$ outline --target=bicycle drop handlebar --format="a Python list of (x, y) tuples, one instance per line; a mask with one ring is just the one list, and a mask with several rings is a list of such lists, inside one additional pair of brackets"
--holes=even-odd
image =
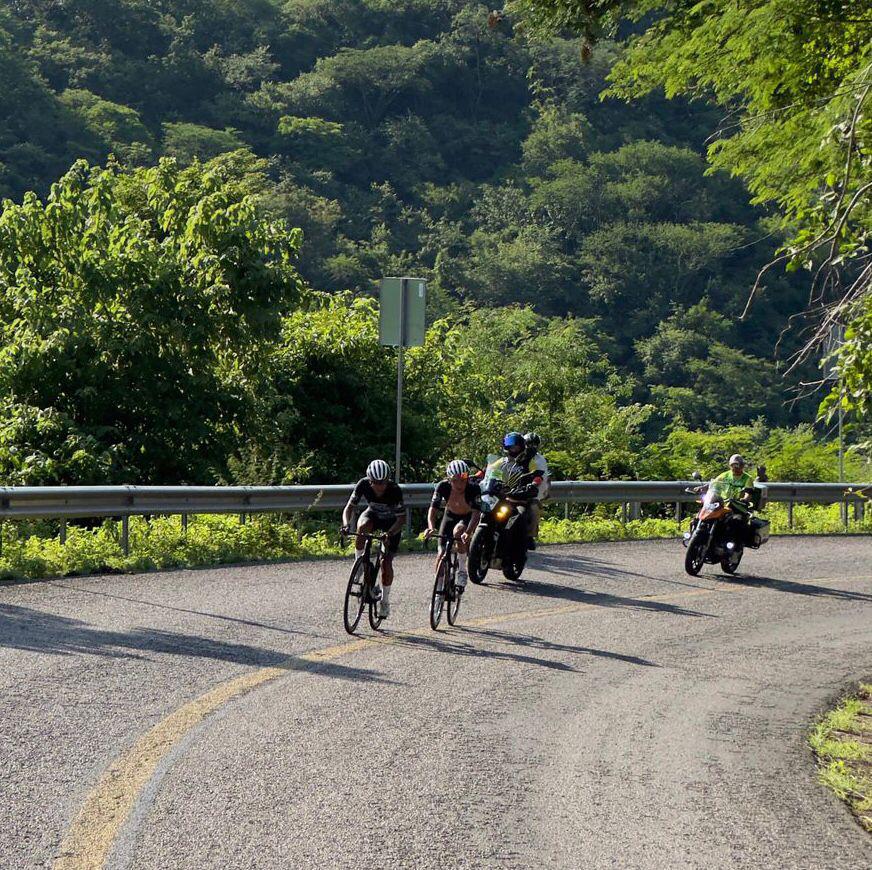
[(369, 533), (359, 532), (351, 530), (340, 530), (340, 539), (344, 540), (345, 539), (355, 537), (360, 537), (368, 540), (385, 542), (388, 538), (388, 534), (383, 532)]

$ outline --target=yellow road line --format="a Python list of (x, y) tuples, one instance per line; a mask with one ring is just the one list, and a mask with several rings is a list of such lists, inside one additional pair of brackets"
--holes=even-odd
[[(317, 663), (329, 661), (374, 646), (392, 645), (408, 638), (433, 635), (429, 628), (358, 639), (289, 658), (287, 665), (268, 667), (228, 680), (174, 711), (141, 737), (109, 766), (85, 801), (78, 815), (69, 829), (53, 866), (55, 870), (102, 870), (121, 829), (129, 817), (141, 793), (153, 776), (159, 764), (186, 735), (209, 715), (236, 698), (285, 674), (299, 661)], [(534, 610), (526, 610), (477, 618), (463, 622), (466, 627), (480, 627), (500, 623), (541, 618), (602, 608), (598, 603), (579, 603)], [(728, 591), (744, 591), (727, 586), (665, 595), (642, 596), (636, 600), (670, 602), (674, 600)], [(809, 580), (805, 583), (819, 583), (827, 580)]]

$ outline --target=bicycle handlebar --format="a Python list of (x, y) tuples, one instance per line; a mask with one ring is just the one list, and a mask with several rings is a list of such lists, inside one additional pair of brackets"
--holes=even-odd
[(340, 538), (343, 539), (354, 537), (359, 537), (374, 541), (386, 541), (389, 536), (386, 532), (367, 533), (350, 530), (340, 530)]
[(440, 535), (437, 531), (430, 532), (428, 529), (424, 534), (424, 539), (427, 540), (437, 538), (446, 542), (454, 539), (454, 535), (444, 534)]

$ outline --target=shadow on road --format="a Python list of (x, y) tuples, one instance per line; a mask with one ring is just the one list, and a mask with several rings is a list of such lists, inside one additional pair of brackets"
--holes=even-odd
[(637, 578), (692, 588), (706, 588), (701, 585), (686, 581), (681, 581), (664, 577), (636, 572), (604, 560), (583, 556), (553, 556), (542, 553), (531, 557), (530, 566), (533, 570), (544, 570), (550, 573), (576, 577), (585, 576), (615, 579)]
[[(439, 653), (494, 660), (504, 660), (562, 671), (576, 672), (577, 668), (568, 663), (539, 657), (518, 651), (488, 649), (476, 646), (457, 637), (436, 633), (430, 635), (410, 635), (392, 639), (394, 645)], [(641, 658), (594, 648), (557, 643), (540, 637), (497, 630), (466, 627), (462, 629), (463, 635), (474, 635), (509, 646), (613, 659), (640, 666), (651, 667), (661, 667), (654, 662)]]
[(518, 583), (508, 581), (497, 585), (489, 584), (501, 591), (507, 591), (515, 594), (554, 599), (568, 602), (608, 608), (622, 608), (665, 613), (684, 616), (718, 618), (715, 614), (685, 608), (678, 605), (654, 599), (625, 597), (603, 592), (594, 592), (533, 579)]
[(49, 580), (47, 584), (67, 591), (102, 597), (114, 600), (143, 605), (157, 609), (206, 617), (210, 619), (225, 621), (287, 634), (292, 634), (316, 637), (324, 637), (316, 633), (303, 631), (252, 620), (248, 620), (217, 613), (186, 608), (177, 607), (148, 600), (116, 594), (94, 589), (87, 589)]
[(287, 670), (315, 670), (326, 675), (355, 681), (390, 682), (374, 671), (321, 661), (315, 662), (277, 651), (245, 644), (229, 643), (196, 635), (142, 628), (122, 632), (99, 629), (79, 620), (12, 605), (0, 605), (0, 647), (52, 655), (73, 656), (93, 656), (124, 659), (148, 659), (151, 653), (221, 661), (256, 667), (275, 667)]
[(865, 593), (818, 585), (812, 582), (793, 581), (753, 575), (730, 576), (725, 574), (718, 577), (722, 581), (726, 581), (737, 585), (771, 589), (777, 591), (794, 594), (818, 597), (828, 597), (845, 600), (868, 602), (872, 602), (872, 594)]

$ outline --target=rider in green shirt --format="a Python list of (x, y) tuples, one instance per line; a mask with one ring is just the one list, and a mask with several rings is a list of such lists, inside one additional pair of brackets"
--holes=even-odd
[(752, 476), (745, 471), (745, 460), (740, 454), (734, 454), (729, 461), (730, 470), (723, 473), (714, 479), (725, 498), (750, 500), (750, 494), (749, 490), (753, 489), (754, 482)]

